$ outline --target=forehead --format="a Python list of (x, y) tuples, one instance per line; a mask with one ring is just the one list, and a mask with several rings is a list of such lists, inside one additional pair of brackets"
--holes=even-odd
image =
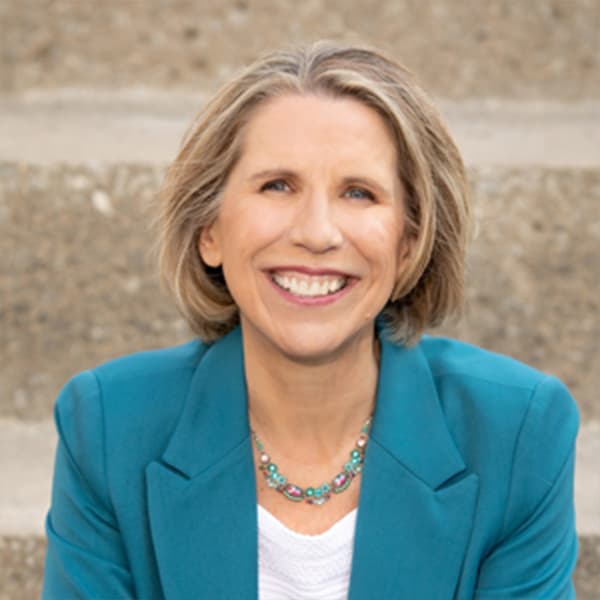
[(351, 166), (355, 163), (378, 165), (383, 169), (395, 170), (397, 154), (393, 138), (383, 118), (372, 108), (350, 97), (332, 97), (312, 95), (287, 94), (269, 100), (258, 107), (244, 128), (242, 157), (254, 163), (275, 157), (279, 160), (305, 162), (309, 159), (328, 162), (347, 163)]

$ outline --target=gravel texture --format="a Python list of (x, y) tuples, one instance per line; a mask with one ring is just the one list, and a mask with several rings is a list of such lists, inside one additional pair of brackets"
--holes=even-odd
[(39, 538), (0, 537), (0, 600), (37, 600), (41, 593), (41, 585), (46, 545), (44, 540)]
[(209, 89), (263, 51), (288, 44), (324, 38), (374, 44), (389, 51), (416, 72), (433, 92), (448, 97), (487, 96), (566, 99), (600, 97), (600, 3), (596, 0), (430, 0), (423, 2), (419, 0), (307, 0), (299, 3), (292, 0), (168, 0), (81, 2), (70, 0), (23, 0), (0, 2), (0, 18), (3, 34), (0, 38), (0, 90), (21, 90), (34, 87), (81, 86), (117, 87), (143, 85), (169, 88), (174, 86)]
[(598, 600), (600, 593), (600, 536), (592, 536), (580, 538), (579, 558), (575, 575), (575, 582), (578, 600)]

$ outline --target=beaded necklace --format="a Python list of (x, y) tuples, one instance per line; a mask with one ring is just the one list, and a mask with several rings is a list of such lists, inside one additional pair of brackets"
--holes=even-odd
[(262, 472), (268, 486), (281, 494), (290, 501), (297, 502), (305, 501), (309, 504), (316, 505), (322, 505), (331, 498), (332, 494), (338, 494), (347, 489), (354, 478), (361, 473), (372, 418), (371, 414), (361, 428), (359, 436), (354, 447), (350, 453), (350, 460), (343, 465), (343, 469), (329, 481), (318, 486), (312, 486), (304, 488), (288, 481), (286, 477), (278, 471), (276, 464), (272, 462), (270, 457), (265, 451), (262, 443), (252, 429), (251, 433), (259, 456), (259, 468)]

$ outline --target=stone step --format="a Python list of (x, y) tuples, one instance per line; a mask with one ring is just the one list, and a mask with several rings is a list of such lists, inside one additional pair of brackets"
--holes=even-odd
[[(51, 91), (28, 91), (21, 94), (0, 95), (0, 161), (20, 161), (37, 164), (78, 163), (83, 162), (165, 164), (174, 158), (181, 139), (192, 118), (206, 98), (202, 93), (132, 89), (117, 91), (62, 89)], [(600, 165), (600, 102), (590, 100), (567, 103), (554, 101), (464, 100), (459, 102), (445, 98), (438, 101), (439, 108), (446, 118), (468, 165), (477, 166), (596, 167)]]
[[(0, 600), (14, 598), (25, 600), (38, 597), (44, 557), (43, 522), (49, 504), (53, 459), (56, 437), (53, 425), (50, 421), (26, 422), (5, 419), (0, 421), (0, 470), (3, 474), (3, 493), (0, 497)], [(592, 600), (600, 587), (600, 472), (597, 466), (597, 458), (600, 454), (600, 422), (591, 422), (582, 427), (578, 440), (575, 491), (578, 530), (580, 537), (580, 555), (576, 578), (579, 599)]]
[[(96, 163), (37, 165), (0, 162), (0, 348), (4, 349), (0, 369), (0, 415), (34, 420), (49, 417), (54, 396), (71, 374), (123, 353), (181, 342), (191, 336), (185, 324), (159, 289), (154, 262), (150, 254), (155, 238), (151, 230), (152, 206), (164, 170), (160, 165)], [(532, 165), (517, 169), (498, 166), (473, 167), (470, 172), (478, 226), (469, 261), (468, 310), (462, 322), (443, 331), (494, 350), (508, 354), (563, 378), (579, 402), (584, 420), (600, 419), (598, 396), (600, 353), (600, 310), (598, 249), (600, 245), (600, 168), (537, 168)]]
[(30, 1), (0, 3), (3, 34), (0, 38), (0, 89), (19, 90), (34, 87), (78, 86), (117, 87), (136, 85), (211, 89), (235, 69), (267, 49), (301, 41), (323, 38), (372, 43), (387, 50), (414, 70), (431, 90), (446, 97), (491, 96), (526, 98), (600, 98), (600, 4), (594, 0), (529, 0), (525, 2), (488, 1), (482, 2), (387, 0), (348, 2), (344, 0), (314, 1), (298, 3), (293, 0), (205, 0), (201, 2), (148, 0), (144, 2), (34, 2)]

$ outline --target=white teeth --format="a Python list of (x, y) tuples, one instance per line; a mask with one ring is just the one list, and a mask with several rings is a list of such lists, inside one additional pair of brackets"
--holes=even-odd
[(327, 278), (306, 276), (300, 277), (291, 277), (287, 275), (273, 274), (272, 279), (278, 285), (295, 295), (307, 297), (313, 297), (324, 296), (339, 291), (348, 282), (346, 277)]
[(313, 281), (310, 286), (309, 293), (311, 296), (316, 295), (320, 295), (324, 292), (321, 291), (321, 284), (318, 282), (313, 280)]
[(329, 282), (328, 287), (328, 292), (331, 293), (338, 291), (343, 286), (344, 282), (343, 280), (333, 280)]

